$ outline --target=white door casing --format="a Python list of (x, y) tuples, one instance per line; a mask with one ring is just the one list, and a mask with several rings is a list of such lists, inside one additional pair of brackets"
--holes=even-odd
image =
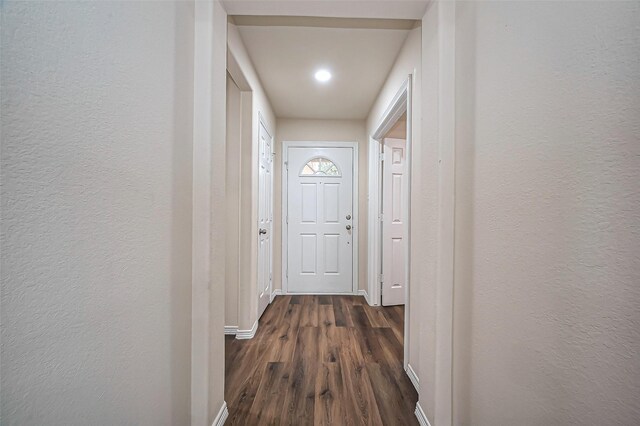
[(272, 195), (273, 181), (272, 165), (273, 159), (272, 150), (273, 141), (262, 120), (259, 120), (259, 153), (258, 196), (258, 271), (257, 275), (258, 287), (258, 320), (270, 302), (272, 282), (272, 240), (273, 218), (273, 193)]
[(292, 146), (286, 148), (286, 197), (285, 204), (286, 248), (286, 265), (285, 276), (288, 293), (312, 293), (353, 294), (354, 274), (354, 242), (356, 222), (354, 208), (354, 148), (349, 146), (312, 146)]
[(387, 306), (405, 304), (406, 286), (405, 255), (406, 245), (404, 235), (406, 231), (405, 221), (408, 192), (406, 169), (406, 141), (402, 139), (385, 138), (384, 143), (382, 219), (383, 217), (382, 236), (383, 259), (382, 264), (382, 305)]

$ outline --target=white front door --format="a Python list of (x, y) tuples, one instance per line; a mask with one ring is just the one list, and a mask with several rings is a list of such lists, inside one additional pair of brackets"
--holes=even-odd
[(319, 147), (313, 148), (289, 147), (287, 154), (287, 228), (288, 258), (287, 263), (288, 293), (352, 293), (353, 275), (353, 184), (354, 150), (349, 147)]
[(406, 141), (401, 139), (392, 139), (386, 138), (384, 142), (383, 185), (383, 220), (382, 235), (383, 257), (382, 267), (383, 271), (382, 296), (382, 305), (387, 306), (405, 304), (406, 275), (405, 270), (405, 236), (406, 228), (405, 224), (407, 201), (406, 148)]
[(258, 226), (259, 230), (258, 235), (258, 272), (257, 276), (258, 280), (258, 319), (260, 317), (270, 302), (272, 273), (272, 245), (271, 241), (273, 216), (272, 215), (272, 139), (261, 120), (260, 122), (259, 131), (259, 165), (258, 188)]

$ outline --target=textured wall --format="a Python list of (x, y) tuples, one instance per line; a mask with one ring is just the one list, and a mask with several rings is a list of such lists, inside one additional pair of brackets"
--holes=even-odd
[(640, 28), (640, 2), (470, 2), (458, 4), (456, 14), (456, 234), (454, 327), (454, 425), (505, 425), (636, 425), (640, 416)]
[(154, 2), (6, 2), (2, 3), (1, 85), (2, 113), (1, 181), (2, 185), (1, 265), (2, 269), (1, 420), (2, 425), (189, 425), (189, 394), (191, 314), (191, 165), (193, 57), (193, 7), (190, 3)]

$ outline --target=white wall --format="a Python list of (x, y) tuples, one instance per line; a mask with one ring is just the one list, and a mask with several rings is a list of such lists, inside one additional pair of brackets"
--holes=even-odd
[[(424, 207), (417, 196), (420, 192), (420, 173), (424, 166), (420, 156), (422, 142), (420, 125), (421, 87), (420, 75), (421, 63), (421, 28), (416, 28), (410, 32), (380, 93), (372, 108), (366, 121), (367, 139), (375, 132), (383, 119), (383, 115), (399, 90), (408, 78), (413, 73), (412, 108), (414, 118), (412, 122), (412, 166), (411, 225), (411, 253), (424, 253), (424, 248), (428, 241), (419, 238), (419, 223), (424, 217)], [(424, 260), (418, 257), (411, 259), (409, 298), (408, 303), (410, 314), (410, 327), (407, 339), (409, 346), (409, 364), (421, 379), (421, 370), (419, 356), (419, 340), (421, 324), (421, 309), (418, 296), (423, 282), (423, 275), (419, 272)]]
[[(390, 103), (410, 74), (418, 74), (421, 65), (420, 60), (421, 28), (419, 27), (410, 31), (402, 47), (388, 76), (371, 108), (366, 120), (367, 131), (370, 135), (375, 131), (383, 119), (383, 115), (390, 105)], [(417, 96), (416, 103), (419, 107), (419, 96)]]
[(193, 64), (193, 4), (160, 2), (3, 2), (2, 7), (1, 67), (2, 131), (1, 163), (2, 197), (1, 254), (2, 269), (1, 420), (2, 425), (112, 425), (116, 424), (171, 425), (190, 424), (191, 251)]
[(640, 418), (640, 197), (640, 25), (640, 3), (594, 2), (483, 2), (458, 4), (456, 11), (456, 224), (454, 331), (454, 423), (479, 425), (530, 424), (634, 425)]
[(285, 119), (279, 118), (277, 124), (278, 128), (275, 147), (274, 192), (274, 288), (282, 288), (282, 155), (283, 141), (330, 141), (357, 142), (359, 153), (358, 163), (359, 177), (358, 186), (359, 198), (358, 202), (359, 216), (359, 233), (358, 244), (359, 252), (358, 289), (366, 289), (367, 283), (367, 197), (367, 140), (364, 121), (358, 120), (325, 120), (303, 119)]
[(398, 139), (407, 139), (407, 125), (406, 118), (403, 117), (397, 121), (395, 125), (386, 133), (385, 138)]
[[(248, 141), (252, 145), (246, 148), (242, 147), (240, 194), (242, 208), (240, 220), (240, 253), (241, 271), (239, 279), (238, 298), (238, 326), (240, 330), (250, 330), (257, 318), (257, 299), (258, 295), (257, 278), (257, 229), (258, 146), (259, 116), (263, 118), (267, 129), (275, 141), (276, 123), (275, 115), (261, 84), (260, 80), (252, 64), (237, 28), (234, 24), (230, 23), (228, 27), (228, 49), (235, 59), (251, 90), (252, 115), (250, 119), (251, 125), (251, 137)], [(247, 141), (244, 137), (243, 144)]]

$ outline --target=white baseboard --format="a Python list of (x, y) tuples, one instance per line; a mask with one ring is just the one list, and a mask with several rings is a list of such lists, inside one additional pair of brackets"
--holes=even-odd
[(272, 302), (276, 296), (280, 295), (284, 295), (284, 293), (282, 289), (274, 289), (272, 293), (270, 298), (270, 302)]
[(224, 334), (227, 335), (236, 335), (237, 333), (238, 327), (236, 326), (224, 326)]
[(357, 295), (362, 296), (363, 296), (369, 305), (371, 305), (367, 291), (364, 289), (359, 289), (358, 288)]
[(419, 379), (416, 373), (410, 364), (407, 364), (406, 373), (413, 385), (417, 392), (419, 393)]
[(416, 405), (415, 414), (416, 417), (418, 421), (421, 426), (431, 426), (431, 425), (424, 411), (420, 405), (420, 404), (419, 400)]
[(250, 339), (254, 337), (256, 333), (258, 326), (258, 321), (256, 320), (250, 330), (239, 330), (239, 328), (236, 332), (236, 339)]
[(217, 415), (213, 421), (212, 426), (223, 426), (228, 416), (228, 410), (226, 402), (223, 402), (223, 404)]

